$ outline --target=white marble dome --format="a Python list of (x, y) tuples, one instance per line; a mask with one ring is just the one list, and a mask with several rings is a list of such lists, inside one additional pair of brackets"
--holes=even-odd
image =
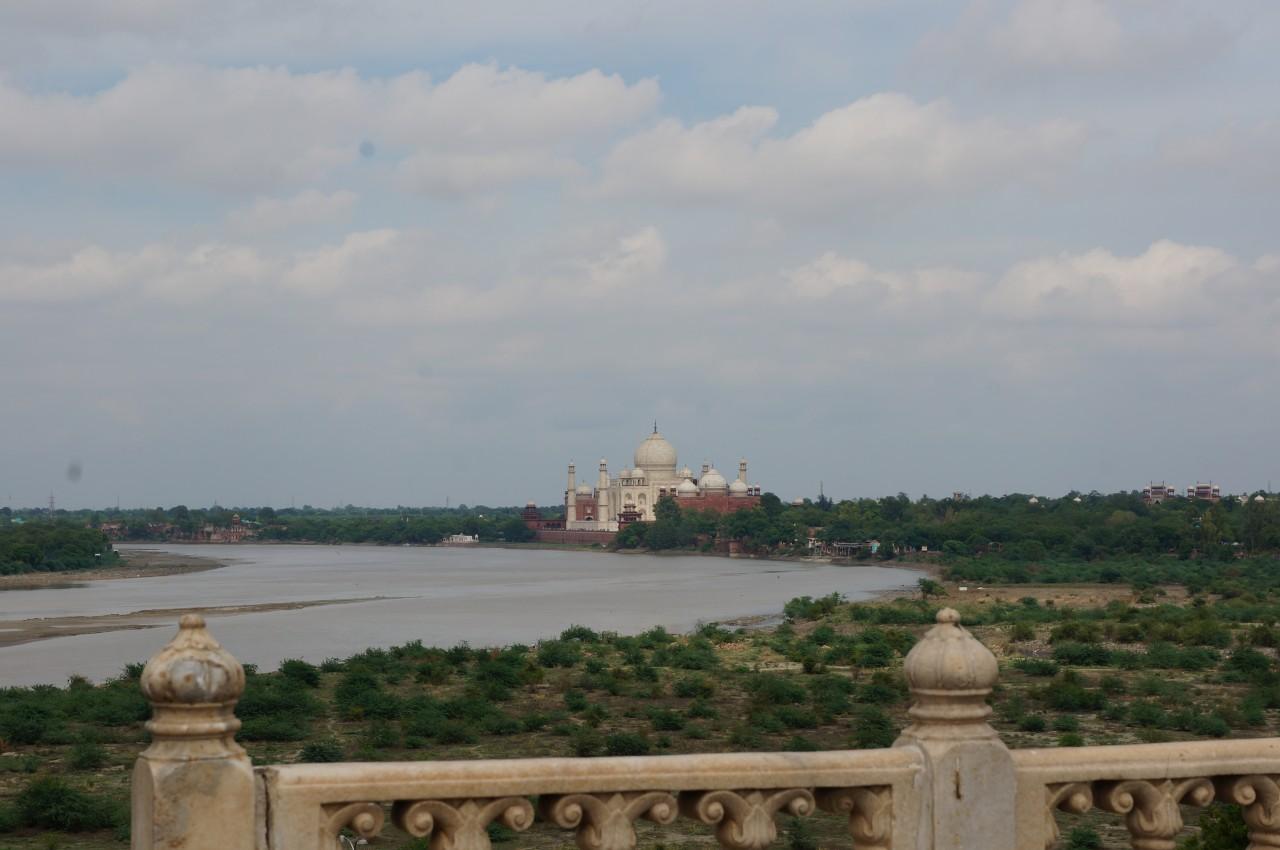
[(693, 482), (690, 477), (686, 477), (678, 486), (676, 491), (678, 496), (696, 496), (698, 493), (698, 487)]
[(591, 485), (587, 484), (580, 484), (576, 489), (576, 493), (579, 495), (584, 495), (589, 496), (593, 494), (593, 489)]
[(663, 470), (674, 470), (676, 466), (677, 456), (675, 448), (661, 435), (655, 431), (646, 437), (637, 448), (634, 455), (634, 465), (640, 469)]
[(740, 479), (735, 479), (729, 486), (729, 490), (732, 495), (744, 496), (749, 493), (748, 485)]
[(716, 491), (722, 491), (728, 489), (728, 484), (725, 478), (716, 469), (712, 468), (702, 477), (699, 483), (703, 490)]
[(632, 470), (629, 477), (636, 478), (642, 478), (646, 475), (644, 469), (638, 467)]

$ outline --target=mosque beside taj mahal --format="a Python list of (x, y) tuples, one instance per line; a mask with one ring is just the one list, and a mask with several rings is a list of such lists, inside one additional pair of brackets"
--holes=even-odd
[(531, 502), (524, 515), (527, 524), (537, 532), (539, 539), (554, 542), (591, 538), (603, 542), (629, 523), (654, 521), (656, 504), (663, 498), (670, 497), (683, 509), (728, 513), (759, 504), (761, 488), (747, 482), (747, 463), (745, 459), (738, 461), (737, 477), (731, 482), (709, 463), (704, 462), (696, 475), (687, 465), (679, 468), (676, 448), (659, 433), (655, 424), (653, 432), (645, 437), (635, 450), (633, 468), (624, 468), (615, 476), (610, 475), (606, 460), (600, 459), (594, 485), (585, 475), (579, 484), (575, 463), (569, 463), (563, 520), (542, 519)]

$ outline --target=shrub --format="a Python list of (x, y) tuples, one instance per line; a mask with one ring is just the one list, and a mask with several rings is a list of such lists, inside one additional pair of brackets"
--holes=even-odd
[(807, 695), (805, 688), (799, 683), (779, 675), (765, 673), (755, 675), (745, 684), (756, 705), (772, 706), (802, 703), (806, 701)]
[(1056, 675), (1059, 671), (1058, 664), (1048, 659), (1024, 657), (1014, 661), (1013, 666), (1018, 670), (1030, 676), (1041, 677), (1050, 677)]
[(686, 712), (689, 718), (704, 719), (715, 719), (718, 715), (718, 710), (712, 705), (702, 700), (695, 700), (688, 708)]
[(860, 706), (856, 712), (852, 722), (853, 733), (852, 746), (858, 749), (890, 747), (898, 734), (891, 719), (884, 711), (873, 705), (868, 706)]
[(343, 761), (345, 754), (342, 746), (336, 739), (328, 738), (312, 742), (303, 747), (299, 756), (300, 762), (313, 763), (333, 763)]
[(1079, 826), (1072, 829), (1066, 837), (1065, 850), (1099, 850), (1102, 846), (1101, 838), (1095, 830), (1086, 826)]
[(24, 826), (73, 832), (79, 832), (110, 828), (122, 823), (126, 816), (120, 808), (108, 801), (82, 791), (55, 777), (43, 777), (32, 781), (16, 796), (14, 803), (19, 819)]
[(588, 702), (586, 695), (581, 691), (574, 689), (566, 691), (563, 698), (566, 708), (573, 712), (580, 712), (586, 709)]
[(784, 751), (803, 752), (817, 751), (821, 749), (817, 743), (809, 739), (799, 735), (793, 735), (784, 745)]
[(715, 692), (715, 686), (703, 676), (688, 676), (677, 680), (673, 686), (673, 692), (675, 696), (683, 698), (710, 698)]
[(649, 754), (650, 746), (648, 739), (642, 734), (630, 732), (620, 732), (609, 735), (605, 740), (605, 750), (607, 755), (614, 756), (636, 756)]
[(807, 708), (788, 705), (777, 706), (774, 712), (778, 719), (789, 729), (806, 728), (804, 729), (815, 728), (819, 725), (818, 720), (814, 712)]
[(1052, 725), (1054, 730), (1060, 732), (1075, 732), (1079, 730), (1079, 719), (1071, 715), (1062, 715), (1055, 718)]
[(1065, 732), (1059, 736), (1058, 743), (1059, 747), (1079, 747), (1084, 746), (1084, 739), (1078, 733), (1072, 732)]
[(91, 770), (99, 768), (107, 763), (107, 751), (94, 739), (86, 736), (74, 744), (68, 756), (68, 766), (75, 770)]
[(579, 757), (589, 757), (598, 755), (603, 744), (603, 740), (599, 733), (588, 727), (580, 727), (571, 735), (571, 744), (574, 754)]
[(462, 745), (473, 744), (477, 741), (478, 737), (474, 729), (469, 723), (459, 720), (448, 720), (441, 724), (436, 736), (438, 743), (448, 745)]
[(838, 593), (833, 593), (817, 599), (807, 596), (796, 597), (784, 604), (784, 614), (788, 621), (807, 620), (813, 620), (832, 614), (840, 604), (844, 601), (844, 597)]
[(295, 717), (282, 716), (280, 717), (251, 717), (244, 720), (238, 737), (246, 740), (269, 741), (296, 741), (306, 738), (309, 730), (304, 722)]
[(792, 817), (786, 829), (786, 838), (788, 850), (819, 850), (819, 844), (808, 821), (799, 817)]
[(300, 659), (289, 659), (282, 662), (278, 671), (286, 678), (312, 688), (318, 687), (320, 683), (320, 669)]
[(539, 644), (537, 654), (538, 663), (545, 668), (551, 668), (555, 667), (568, 668), (574, 667), (580, 661), (582, 656), (579, 644), (575, 641), (563, 640), (547, 640)]
[(1032, 733), (1044, 732), (1047, 726), (1045, 719), (1039, 715), (1025, 715), (1018, 724), (1021, 731)]
[(647, 714), (654, 731), (678, 731), (684, 727), (685, 721), (679, 714), (668, 709), (651, 708)]
[(598, 643), (601, 635), (587, 627), (579, 625), (571, 625), (560, 634), (560, 641), (580, 641), (586, 643)]

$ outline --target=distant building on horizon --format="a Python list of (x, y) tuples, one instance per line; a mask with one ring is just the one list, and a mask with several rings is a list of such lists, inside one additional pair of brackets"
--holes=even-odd
[(1192, 499), (1214, 502), (1220, 501), (1221, 495), (1219, 486), (1211, 483), (1206, 484), (1197, 482), (1195, 485), (1187, 488), (1186, 493), (1187, 498)]
[(542, 540), (565, 532), (594, 533), (611, 535), (632, 522), (654, 522), (656, 505), (662, 498), (673, 498), (681, 508), (727, 513), (758, 505), (762, 488), (747, 481), (747, 460), (738, 461), (738, 477), (731, 482), (709, 463), (703, 463), (697, 475), (687, 465), (679, 468), (676, 450), (658, 431), (654, 429), (635, 449), (632, 468), (624, 468), (615, 476), (610, 476), (606, 459), (599, 460), (595, 486), (585, 481), (578, 483), (575, 464), (569, 463), (564, 502), (565, 510), (563, 521), (543, 519), (533, 507), (527, 507), (521, 516)]
[(1144, 502), (1149, 505), (1154, 504), (1158, 504), (1168, 499), (1174, 498), (1178, 495), (1175, 488), (1163, 482), (1158, 484), (1153, 482), (1142, 490)]

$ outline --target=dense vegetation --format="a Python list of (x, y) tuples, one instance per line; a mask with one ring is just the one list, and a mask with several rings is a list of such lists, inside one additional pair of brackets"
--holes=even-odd
[(821, 543), (879, 540), (879, 557), (892, 558), (896, 553), (926, 550), (956, 558), (989, 558), (1013, 564), (1051, 560), (1089, 562), (1122, 556), (1230, 559), (1240, 554), (1280, 551), (1280, 500), (1264, 496), (1264, 500), (1230, 498), (1214, 503), (1179, 498), (1147, 506), (1139, 493), (1071, 494), (1062, 498), (1032, 501), (1025, 495), (936, 500), (926, 497), (913, 501), (904, 496), (832, 502), (826, 499), (786, 506), (773, 494), (764, 494), (758, 507), (721, 517), (682, 510), (676, 502), (659, 502), (657, 523), (629, 528), (618, 536), (619, 547), (660, 549), (690, 548), (715, 535), (741, 542), (749, 551), (796, 550), (806, 545), (811, 530)]
[(0, 520), (0, 575), (45, 571), (53, 572), (86, 569), (100, 565), (116, 563), (118, 556), (101, 532), (68, 522), (36, 522), (16, 524)]
[[(748, 552), (760, 554), (799, 554), (807, 551), (810, 536), (823, 543), (879, 541), (878, 558), (928, 550), (954, 560), (977, 559), (990, 566), (972, 569), (971, 578), (985, 580), (1024, 580), (1011, 565), (1041, 563), (1098, 563), (1117, 558), (1171, 556), (1183, 559), (1229, 560), (1240, 555), (1280, 552), (1280, 499), (1262, 494), (1264, 499), (1229, 497), (1215, 503), (1178, 498), (1147, 506), (1136, 491), (1108, 494), (1068, 494), (1061, 498), (1032, 501), (1025, 495), (912, 500), (905, 495), (835, 502), (826, 498), (789, 505), (767, 492), (756, 507), (724, 515), (683, 509), (671, 498), (658, 502), (656, 522), (630, 526), (617, 536), (617, 548), (712, 550), (715, 541), (735, 541)], [(260, 540), (433, 544), (454, 533), (474, 534), (486, 542), (525, 542), (532, 537), (520, 518), (520, 509), (483, 507), (366, 509), (353, 506), (332, 509), (260, 507), (193, 509), (180, 505), (167, 509), (58, 512), (57, 517), (95, 526), (107, 521), (124, 522), (127, 540), (162, 539), (170, 527), (185, 534), (204, 525), (225, 526), (234, 514), (257, 526)]]
[[(921, 599), (851, 605), (836, 595), (788, 602), (784, 625), (752, 633), (709, 625), (686, 637), (656, 629), (628, 637), (573, 627), (534, 646), (433, 648), (414, 643), (317, 664), (288, 660), (276, 673), (249, 672), (246, 694), (236, 710), (245, 723), (240, 736), (258, 762), (626, 754), (736, 750), (797, 750), (888, 746), (906, 720), (908, 697), (901, 671), (902, 658), (933, 619), (939, 603)], [(995, 726), (1012, 747), (1066, 746), (1276, 734), (1280, 727), (1280, 630), (1280, 572), (1261, 570), (1231, 599), (1168, 585), (1137, 591), (1121, 585), (1101, 585), (1097, 605), (1071, 606), (1047, 591), (1036, 597), (1019, 587), (975, 598), (942, 587), (976, 633), (1002, 660), (1002, 686), (993, 697)], [(132, 665), (115, 681), (96, 686), (77, 678), (64, 687), (0, 689), (0, 825), (23, 843), (50, 829), (84, 836), (74, 842), (107, 845), (125, 836), (126, 767), (143, 745), (147, 707), (137, 689), (140, 665)], [(1070, 847), (1121, 847), (1127, 840), (1117, 819), (1094, 812), (1083, 818), (1064, 815), (1063, 832)], [(1197, 849), (1239, 848), (1239, 811), (1213, 809)], [(847, 846), (841, 822), (820, 818), (808, 825), (790, 824), (787, 842), (815, 847)], [(567, 835), (547, 829), (521, 838), (521, 846), (566, 847)], [(670, 847), (682, 839), (668, 831), (661, 840)]]

